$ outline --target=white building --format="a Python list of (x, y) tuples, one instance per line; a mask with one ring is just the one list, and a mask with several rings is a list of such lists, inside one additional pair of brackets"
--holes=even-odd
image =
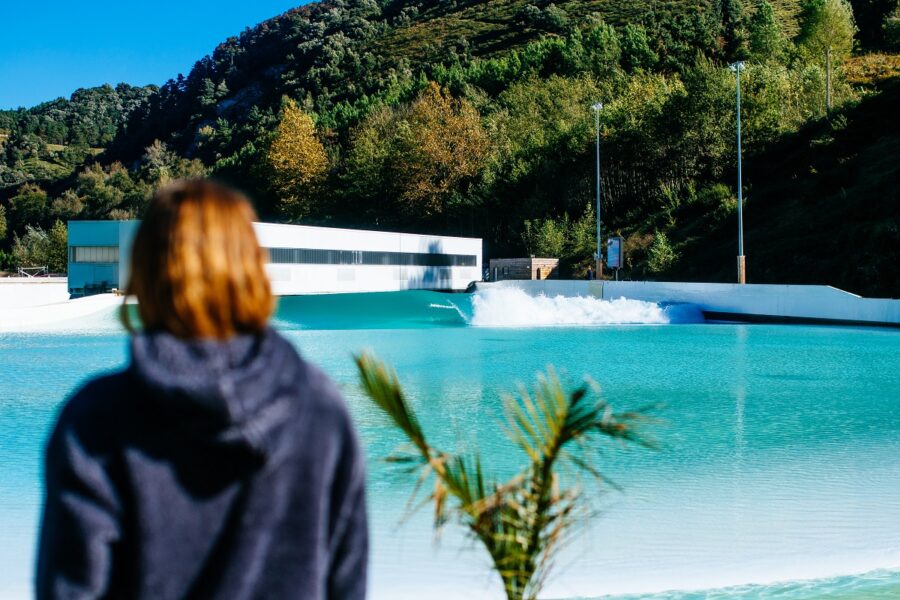
[[(412, 289), (447, 290), (464, 290), (470, 283), (482, 279), (482, 239), (277, 224), (254, 223), (255, 229), (261, 245), (269, 251), (270, 260), (267, 269), (275, 295), (393, 291)], [(76, 294), (123, 287), (127, 279), (131, 242), (137, 229), (137, 221), (69, 221), (69, 290)]]

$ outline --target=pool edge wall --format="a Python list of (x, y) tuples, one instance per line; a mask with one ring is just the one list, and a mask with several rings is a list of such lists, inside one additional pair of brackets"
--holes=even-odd
[(623, 298), (654, 302), (689, 303), (698, 306), (707, 319), (748, 322), (838, 324), (863, 326), (900, 327), (900, 300), (865, 298), (829, 286), (813, 285), (696, 283), (672, 282), (554, 280), (479, 282), (475, 289), (482, 290), (500, 287), (520, 289), (529, 295), (566, 296), (589, 296), (607, 300)]

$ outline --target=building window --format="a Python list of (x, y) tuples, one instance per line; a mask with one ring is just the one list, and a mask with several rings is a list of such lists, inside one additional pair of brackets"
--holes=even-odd
[(268, 248), (270, 262), (274, 264), (365, 265), (400, 266), (433, 266), (437, 267), (468, 266), (477, 266), (477, 256), (471, 255), (395, 252), (335, 250), (292, 248)]
[(69, 256), (70, 262), (77, 263), (117, 263), (119, 259), (119, 248), (116, 246), (71, 246)]

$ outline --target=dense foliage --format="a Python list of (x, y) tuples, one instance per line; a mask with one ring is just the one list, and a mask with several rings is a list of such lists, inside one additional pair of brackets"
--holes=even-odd
[[(742, 74), (744, 147), (747, 157), (762, 156), (784, 138), (826, 117), (826, 95), (836, 109), (852, 106), (861, 93), (846, 82), (844, 65), (854, 44), (887, 45), (897, 1), (795, 0), (614, 1), (432, 0), (330, 0), (297, 8), (226, 40), (191, 69), (157, 89), (120, 87), (81, 91), (60, 105), (88, 119), (48, 120), (48, 105), (0, 115), (0, 206), (7, 206), (6, 248), (31, 225), (48, 229), (56, 218), (125, 218), (139, 215), (152, 189), (172, 177), (207, 173), (248, 190), (263, 218), (483, 236), (489, 256), (536, 252), (562, 256), (565, 273), (580, 275), (596, 248), (592, 232), (594, 124), (589, 106), (600, 99), (604, 228), (626, 237), (627, 277), (657, 276), (678, 267), (686, 240), (734, 219), (735, 81), (726, 64), (738, 58), (748, 61)], [(831, 67), (830, 94), (826, 94), (826, 67)]]

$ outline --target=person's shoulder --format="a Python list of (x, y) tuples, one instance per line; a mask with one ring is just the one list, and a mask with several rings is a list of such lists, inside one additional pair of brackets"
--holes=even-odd
[(57, 429), (82, 433), (88, 430), (103, 428), (120, 420), (122, 411), (128, 408), (129, 404), (126, 400), (134, 391), (129, 383), (129, 376), (127, 370), (120, 370), (93, 377), (82, 385), (65, 401), (57, 421)]

